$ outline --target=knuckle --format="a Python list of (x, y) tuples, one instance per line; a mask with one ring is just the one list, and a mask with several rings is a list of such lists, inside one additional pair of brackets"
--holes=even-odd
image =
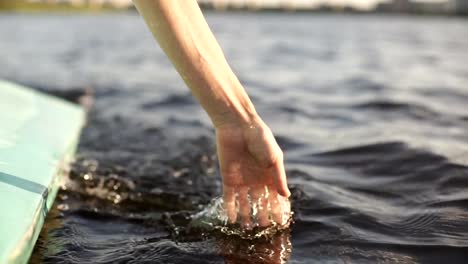
[(266, 168), (271, 168), (275, 166), (280, 162), (282, 162), (283, 156), (283, 155), (282, 151), (277, 151), (267, 156), (262, 160), (262, 165)]

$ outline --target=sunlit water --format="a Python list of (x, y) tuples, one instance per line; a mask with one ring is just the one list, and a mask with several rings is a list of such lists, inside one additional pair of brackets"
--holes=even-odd
[(0, 77), (24, 83), (50, 91), (63, 90), (70, 97), (76, 97), (84, 87), (93, 87), (95, 104), (81, 139), (78, 158), (46, 222), (32, 259), (36, 263), (385, 263), (464, 263), (468, 257), (468, 20), (431, 17), (399, 17), (268, 14), (237, 14), (209, 14), (208, 19), (230, 62), (251, 95), (258, 110), (271, 127), (285, 152), (287, 172), (292, 193), (293, 221), (290, 228), (259, 239), (246, 239), (226, 234), (225, 230), (201, 227), (194, 221), (200, 212), (210, 211), (210, 202), (220, 194), (220, 179), (216, 161), (212, 129), (205, 114), (194, 100), (153, 40), (141, 19), (135, 15), (73, 16), (65, 15), (41, 16), (0, 15)]

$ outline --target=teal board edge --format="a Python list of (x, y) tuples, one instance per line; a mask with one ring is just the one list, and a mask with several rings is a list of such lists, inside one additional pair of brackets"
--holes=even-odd
[(59, 185), (60, 176), (65, 173), (67, 165), (73, 157), (85, 119), (85, 111), (80, 107), (57, 98), (42, 94), (29, 88), (5, 81), (0, 80), (0, 263), (27, 263), (31, 254), (49, 209), (53, 204)]

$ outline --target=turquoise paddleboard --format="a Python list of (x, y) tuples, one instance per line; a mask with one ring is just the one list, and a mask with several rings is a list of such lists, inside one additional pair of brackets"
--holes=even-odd
[(58, 180), (60, 176), (66, 170), (66, 166), (73, 156), (85, 118), (85, 111), (78, 106), (18, 85), (0, 80), (0, 263), (26, 263), (30, 256), (48, 211), (52, 205), (59, 185)]

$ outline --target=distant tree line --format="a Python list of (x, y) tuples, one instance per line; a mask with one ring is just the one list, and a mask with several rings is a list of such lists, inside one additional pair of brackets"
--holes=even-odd
[(28, 4), (29, 3), (25, 0), (0, 0), (0, 9), (15, 9), (15, 8), (24, 6)]

